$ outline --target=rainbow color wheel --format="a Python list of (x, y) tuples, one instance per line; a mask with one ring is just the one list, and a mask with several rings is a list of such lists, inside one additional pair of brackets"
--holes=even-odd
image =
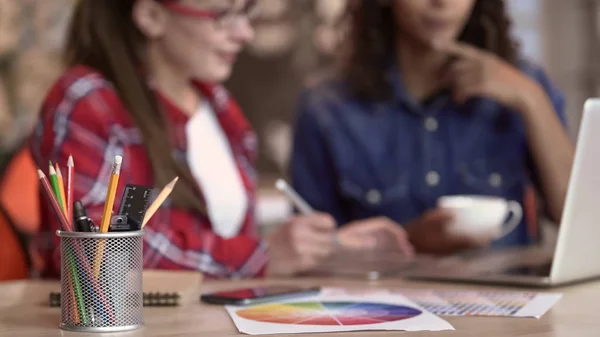
[(237, 311), (237, 315), (246, 319), (261, 322), (284, 324), (314, 325), (325, 326), (341, 326), (375, 324), (398, 321), (418, 316), (423, 312), (414, 308), (403, 306), (376, 303), (354, 302), (295, 302), (293, 303), (278, 303), (259, 305), (243, 309)]

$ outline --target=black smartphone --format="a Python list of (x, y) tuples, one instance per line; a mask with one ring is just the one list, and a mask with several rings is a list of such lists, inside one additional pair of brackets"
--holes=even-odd
[(270, 286), (268, 287), (264, 287), (248, 288), (225, 291), (201, 295), (200, 300), (205, 303), (209, 304), (224, 305), (238, 305), (242, 306), (293, 298), (315, 295), (319, 293), (321, 288), (317, 287), (313, 288), (304, 288), (289, 286)]

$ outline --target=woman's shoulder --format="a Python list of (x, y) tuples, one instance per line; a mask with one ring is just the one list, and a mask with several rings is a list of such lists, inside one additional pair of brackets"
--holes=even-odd
[(522, 72), (540, 85), (544, 90), (551, 100), (556, 110), (561, 112), (564, 108), (565, 102), (565, 96), (561, 89), (556, 85), (554, 81), (544, 68), (543, 66), (526, 58), (522, 58), (517, 61), (517, 66)]
[(50, 94), (54, 92), (58, 94), (69, 95), (67, 94), (79, 93), (80, 95), (102, 89), (110, 89), (112, 92), (112, 85), (100, 72), (90, 67), (83, 65), (75, 65), (65, 70), (61, 76), (55, 81), (50, 90)]
[[(94, 110), (104, 110), (104, 118), (109, 113), (114, 113), (122, 108), (122, 103), (117, 93), (110, 82), (98, 71), (87, 66), (81, 65), (77, 65), (66, 69), (63, 73), (53, 84), (50, 88), (42, 104), (40, 114), (42, 118), (50, 118), (60, 113), (70, 115), (79, 111), (84, 110), (90, 118), (94, 118)], [(79, 109), (82, 105), (86, 108)]]
[(330, 117), (336, 110), (342, 110), (345, 105), (351, 104), (355, 100), (347, 83), (341, 75), (330, 75), (316, 79), (312, 79), (306, 82), (298, 98), (298, 113), (302, 115), (310, 114), (323, 119), (326, 115)]
[(517, 66), (523, 73), (531, 78), (546, 88), (550, 88), (551, 87), (556, 90), (554, 83), (550, 76), (546, 70), (543, 66), (527, 58), (521, 58), (517, 60)]

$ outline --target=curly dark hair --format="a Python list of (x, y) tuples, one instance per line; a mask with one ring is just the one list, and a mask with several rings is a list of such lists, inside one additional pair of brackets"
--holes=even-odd
[[(368, 99), (377, 100), (391, 99), (392, 89), (386, 75), (388, 69), (390, 58), (395, 53), (396, 27), (394, 15), (388, 4), (383, 4), (379, 1), (367, 0), (358, 0), (349, 11), (350, 27), (348, 43), (349, 52), (344, 69), (345, 76), (351, 87), (358, 95)], [(476, 0), (470, 17), (459, 37), (460, 41), (491, 52), (512, 64), (516, 64), (519, 51), (518, 43), (512, 39), (510, 34), (511, 24), (504, 0)]]

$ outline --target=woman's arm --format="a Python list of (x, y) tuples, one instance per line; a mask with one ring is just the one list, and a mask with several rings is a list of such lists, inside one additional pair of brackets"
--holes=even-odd
[[(563, 107), (553, 103), (549, 95), (552, 89), (542, 72), (534, 70), (534, 74), (527, 74), (493, 54), (459, 42), (438, 45), (439, 51), (454, 57), (454, 61), (448, 68), (444, 81), (451, 85), (455, 100), (460, 103), (474, 97), (483, 97), (493, 99), (507, 107), (520, 113), (526, 126), (529, 147), (534, 166), (549, 216), (553, 222), (560, 223), (574, 154), (574, 146), (559, 118), (559, 113), (564, 120)], [(533, 69), (527, 69), (529, 73)]]
[(267, 260), (267, 246), (256, 236), (248, 235), (242, 231), (239, 235), (226, 239), (205, 228), (211, 228), (209, 223), (191, 222), (187, 214), (165, 209), (159, 211), (145, 227), (144, 267), (149, 269), (186, 270), (197, 270), (205, 273), (207, 277), (220, 278), (243, 278), (265, 275)]
[(536, 175), (537, 181), (543, 195), (548, 214), (553, 222), (560, 223), (571, 172), (574, 155), (574, 144), (569, 137), (550, 98), (542, 86), (534, 81), (530, 81), (526, 93), (521, 96), (520, 102), (517, 106), (523, 117), (527, 132), (527, 137)]

